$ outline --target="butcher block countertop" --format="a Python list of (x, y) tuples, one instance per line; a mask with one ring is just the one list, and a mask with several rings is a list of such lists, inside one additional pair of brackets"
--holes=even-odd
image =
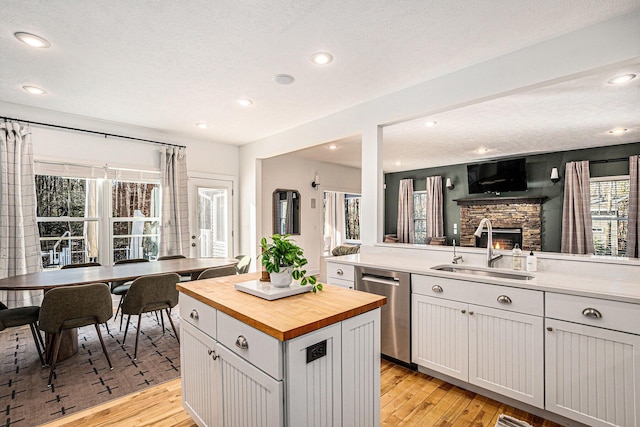
[(316, 293), (309, 292), (272, 301), (267, 300), (236, 290), (233, 284), (259, 279), (260, 273), (250, 273), (242, 275), (228, 276), (217, 278), (178, 283), (176, 287), (179, 291), (200, 301), (281, 341), (289, 340), (382, 306), (386, 303), (386, 297), (323, 284), (324, 290)]

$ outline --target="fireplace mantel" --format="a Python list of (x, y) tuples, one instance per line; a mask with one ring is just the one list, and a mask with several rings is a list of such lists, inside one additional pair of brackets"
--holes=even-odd
[(519, 196), (515, 197), (501, 197), (479, 198), (475, 198), (453, 199), (460, 206), (494, 205), (499, 204), (542, 204), (547, 198), (547, 196)]

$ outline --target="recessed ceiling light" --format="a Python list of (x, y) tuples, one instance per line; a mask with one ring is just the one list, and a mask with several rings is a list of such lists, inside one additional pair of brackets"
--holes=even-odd
[(625, 128), (617, 128), (609, 131), (608, 133), (616, 135), (619, 135), (624, 133), (629, 130)]
[(395, 164), (397, 166), (399, 166), (403, 164), (403, 162), (401, 161), (396, 161)]
[(488, 148), (484, 147), (481, 147), (477, 149), (476, 152), (480, 154), (484, 154), (490, 151)]
[(620, 84), (625, 83), (635, 78), (637, 74), (627, 74), (623, 75), (617, 76), (609, 80), (608, 81), (609, 84)]
[(325, 65), (331, 63), (333, 60), (333, 56), (330, 54), (326, 52), (318, 52), (311, 55), (310, 59), (314, 64), (321, 65)]
[(38, 36), (29, 33), (23, 32), (17, 32), (13, 34), (17, 39), (26, 44), (32, 47), (41, 48), (47, 48), (52, 45), (46, 40)]
[(241, 99), (237, 99), (236, 101), (240, 106), (247, 107), (251, 106), (254, 103), (253, 100), (252, 100), (248, 98), (239, 98)]
[(427, 121), (425, 124), (425, 126), (430, 127), (434, 127), (437, 123), (436, 121)]
[(46, 94), (48, 92), (47, 91), (41, 88), (33, 86), (28, 86), (24, 85), (26, 86), (22, 86), (23, 90), (24, 90), (31, 94), (38, 95)]
[(198, 122), (194, 125), (199, 128), (204, 129), (208, 128), (210, 126), (205, 122)]
[(330, 145), (327, 147), (331, 150), (333, 150), (337, 149), (337, 145), (333, 144), (331, 145)]
[(292, 76), (287, 74), (278, 74), (273, 77), (274, 82), (275, 82), (279, 84), (286, 85), (293, 83), (296, 79)]

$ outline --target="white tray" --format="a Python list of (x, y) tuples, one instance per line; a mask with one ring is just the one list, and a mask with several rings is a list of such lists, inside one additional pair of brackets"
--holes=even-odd
[(298, 282), (294, 281), (292, 283), (289, 287), (282, 288), (278, 288), (271, 285), (270, 282), (262, 282), (258, 280), (254, 280), (250, 281), (238, 283), (234, 285), (237, 290), (268, 300), (274, 300), (311, 291), (312, 289), (312, 285), (301, 286)]

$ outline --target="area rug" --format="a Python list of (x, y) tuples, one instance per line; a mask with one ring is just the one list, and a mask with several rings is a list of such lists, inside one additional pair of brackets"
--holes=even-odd
[[(179, 345), (165, 316), (165, 333), (154, 314), (144, 314), (142, 321), (137, 360), (133, 361), (137, 317), (133, 315), (125, 346), (122, 342), (124, 331), (119, 331), (119, 321), (112, 319), (109, 323), (109, 333), (103, 325), (101, 329), (114, 369), (110, 371), (93, 325), (78, 330), (79, 350), (77, 354), (57, 365), (53, 386), (47, 387), (49, 369), (42, 369), (29, 327), (15, 328), (0, 332), (0, 426), (29, 427), (39, 425), (73, 413), (178, 377), (180, 373)], [(179, 330), (178, 309), (174, 308), (172, 319)]]

